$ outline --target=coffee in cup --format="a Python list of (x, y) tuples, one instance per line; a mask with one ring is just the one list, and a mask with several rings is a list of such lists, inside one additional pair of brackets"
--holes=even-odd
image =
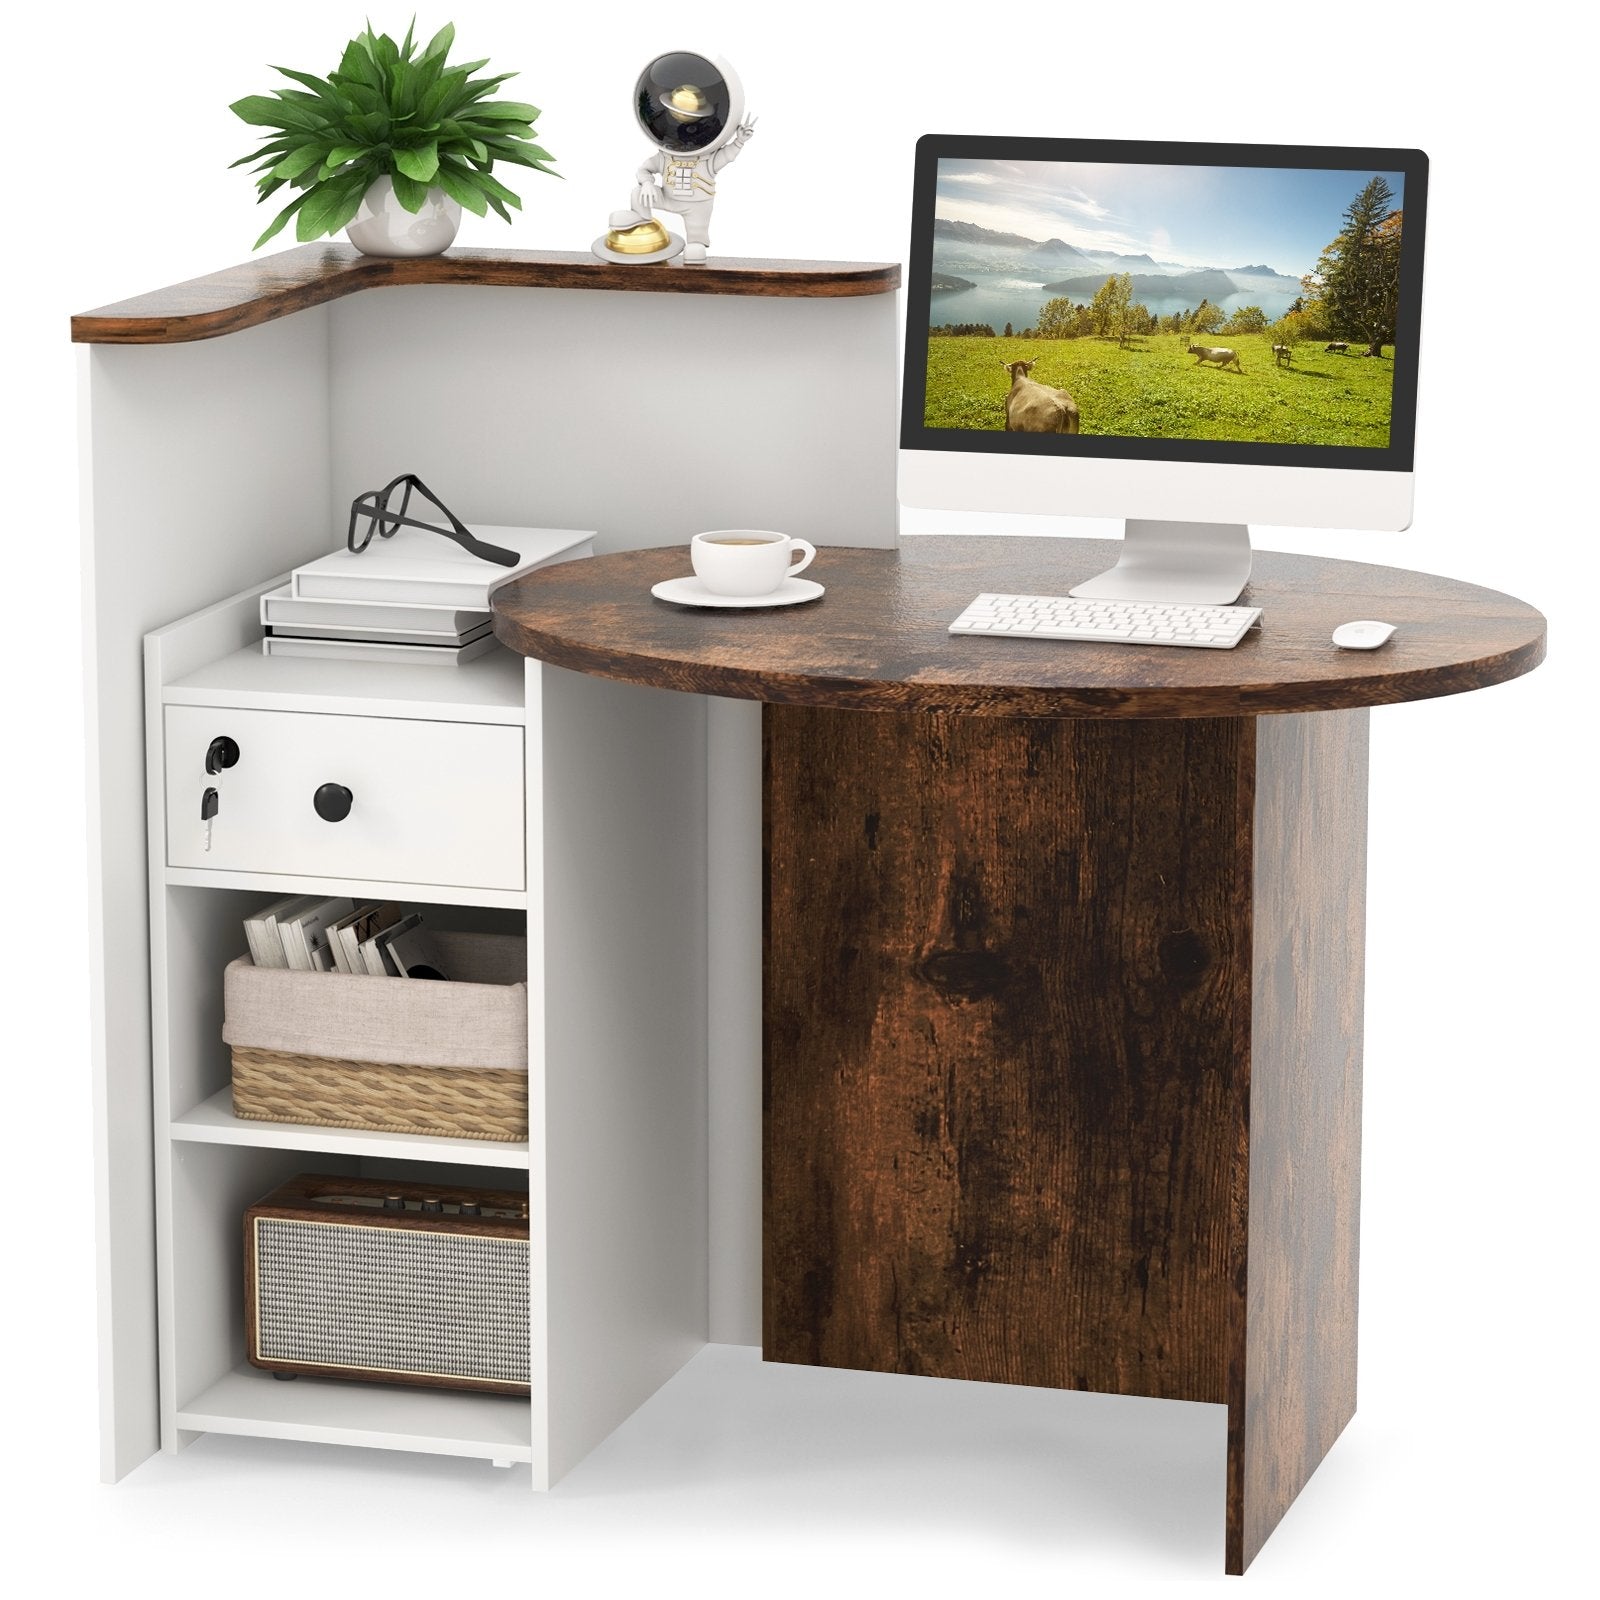
[[(694, 572), (708, 590), (715, 594), (733, 597), (757, 597), (773, 593), (792, 575), (800, 572), (814, 561), (817, 551), (808, 541), (765, 530), (728, 529), (700, 533), (692, 538), (690, 549)], [(797, 549), (803, 556), (798, 562), (792, 560)]]

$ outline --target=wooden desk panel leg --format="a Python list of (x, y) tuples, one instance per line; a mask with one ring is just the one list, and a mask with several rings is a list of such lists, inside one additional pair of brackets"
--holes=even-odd
[(767, 953), (763, 1350), (771, 1360), (1223, 1403), (1233, 1327), (1233, 1213), (1243, 1121), (1249, 998), (1249, 832), (1252, 725), (1247, 719), (1047, 720), (771, 707), (766, 712)]
[(1365, 711), (1179, 722), (1027, 721), (769, 707), (766, 713), (767, 948), (765, 989), (764, 1346), (767, 1359), (1224, 1402), (1229, 1406), (1227, 1566), (1242, 1573), (1354, 1411), (1367, 715)]
[(1239, 1288), (1228, 1382), (1229, 1424), (1226, 1571), (1241, 1575), (1356, 1410), (1356, 1374), (1368, 713), (1358, 710), (1264, 717), (1257, 720), (1254, 849), (1252, 1028), (1246, 1193), (1240, 1195), (1234, 1226)]

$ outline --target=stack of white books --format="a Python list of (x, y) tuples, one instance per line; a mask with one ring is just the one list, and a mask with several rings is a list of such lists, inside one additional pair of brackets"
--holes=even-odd
[(472, 530), (483, 541), (517, 551), (520, 561), (512, 567), (483, 561), (441, 535), (403, 527), (387, 540), (374, 538), (360, 555), (342, 549), (294, 570), (289, 583), (262, 596), (263, 651), (266, 655), (459, 665), (498, 647), (490, 626), (489, 596), (496, 587), (528, 571), (593, 554), (593, 531), (483, 526)]

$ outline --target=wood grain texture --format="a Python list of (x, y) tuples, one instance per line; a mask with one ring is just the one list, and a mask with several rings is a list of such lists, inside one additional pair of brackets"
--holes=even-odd
[(1368, 712), (1263, 719), (1257, 726), (1253, 869), (1253, 954), (1248, 1141), (1240, 1169), (1249, 1177), (1235, 1210), (1236, 1301), (1228, 1386), (1229, 1423), (1227, 1571), (1244, 1571), (1355, 1411), (1356, 1397)]
[(716, 257), (701, 267), (668, 262), (632, 267), (602, 262), (586, 252), (533, 252), (504, 249), (454, 249), (439, 257), (392, 260), (361, 255), (349, 246), (325, 241), (297, 247), (72, 317), (71, 338), (78, 343), (167, 344), (211, 338), (251, 327), (363, 290), (394, 285), (437, 284), (590, 289), (639, 292), (787, 297), (841, 297), (893, 293), (900, 284), (899, 264)]
[(1230, 1220), (1243, 1107), (1249, 1003), (1249, 814), (1253, 725), (1245, 719), (1173, 721), (1018, 721), (768, 707), (765, 761), (768, 884), (765, 1004), (764, 1345), (767, 1359), (1218, 1402), (1224, 1399), (1233, 1322)]
[[(947, 626), (981, 591), (1058, 594), (1112, 564), (1116, 542), (1068, 539), (936, 537), (906, 540), (899, 551), (824, 547), (812, 571), (828, 592), (813, 604), (773, 610), (721, 611), (679, 607), (651, 598), (651, 585), (690, 571), (683, 547), (630, 551), (538, 571), (501, 587), (493, 598), (495, 632), (519, 652), (595, 675), (692, 692), (782, 704), (1007, 717), (1209, 718), (1381, 705), (1464, 692), (1521, 676), (1544, 659), (1546, 621), (1533, 607), (1494, 591), (1430, 575), (1343, 561), (1259, 551), (1245, 602), (1264, 607), (1263, 623), (1232, 651), (949, 636)], [(1365, 616), (1392, 621), (1399, 632), (1379, 651), (1339, 651), (1329, 639), (1336, 624)]]

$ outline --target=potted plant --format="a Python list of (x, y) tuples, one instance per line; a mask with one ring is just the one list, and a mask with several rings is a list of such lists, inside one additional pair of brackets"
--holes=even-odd
[(351, 241), (364, 253), (383, 256), (438, 255), (454, 240), (463, 207), (482, 217), (491, 208), (509, 223), (508, 206), (521, 208), (520, 198), (491, 175), (497, 161), (553, 174), (550, 154), (533, 141), (536, 106), (489, 97), (515, 73), (473, 77), (487, 61), (447, 64), (455, 27), (444, 26), (418, 55), (410, 28), (402, 45), (368, 27), (346, 46), (338, 68), (324, 78), (286, 68), (273, 69), (300, 86), (242, 99), (229, 108), (244, 121), (270, 131), (262, 145), (232, 165), (255, 164), (260, 201), (288, 185), (299, 192), (255, 243), (258, 249), (295, 217), (297, 239), (308, 242), (347, 227)]

